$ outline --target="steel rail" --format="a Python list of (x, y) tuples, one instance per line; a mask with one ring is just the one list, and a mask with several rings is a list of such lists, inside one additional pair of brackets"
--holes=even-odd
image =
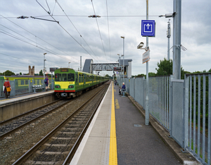
[(20, 129), (26, 125), (28, 125), (36, 120), (37, 120), (43, 117), (44, 116), (49, 115), (47, 114), (51, 113), (56, 110), (69, 103), (73, 101), (71, 100), (67, 102), (49, 111), (37, 117), (32, 119), (27, 122), (22, 124), (15, 128), (5, 133), (0, 136), (0, 139), (2, 139), (6, 136), (7, 136), (12, 133)]
[(38, 142), (30, 149), (26, 152), (18, 159), (11, 165), (16, 165), (21, 164), (27, 160), (38, 148), (42, 145), (52, 136), (61, 128), (73, 117), (74, 117), (75, 114), (79, 112), (81, 108), (82, 108), (90, 102), (94, 97), (98, 95), (99, 91), (97, 92), (95, 93), (97, 94), (95, 94), (87, 101), (78, 108), (70, 115), (63, 121), (58, 125), (51, 131)]
[(83, 137), (91, 122), (93, 117), (94, 117), (95, 114), (104, 96), (105, 95), (103, 95), (98, 103), (98, 104), (91, 116), (88, 120), (85, 126), (80, 134), (72, 148), (69, 153), (62, 165), (63, 165), (67, 164), (74, 155), (74, 154), (78, 147)]

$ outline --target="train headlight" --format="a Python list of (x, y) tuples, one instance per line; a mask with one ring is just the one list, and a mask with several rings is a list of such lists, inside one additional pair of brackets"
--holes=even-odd
[(60, 88), (60, 86), (59, 85), (55, 85), (55, 88)]
[(74, 88), (74, 85), (69, 85), (68, 88)]

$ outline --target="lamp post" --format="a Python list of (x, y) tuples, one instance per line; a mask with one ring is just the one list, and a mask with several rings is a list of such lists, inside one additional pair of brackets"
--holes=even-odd
[(44, 53), (44, 64), (43, 75), (44, 81), (45, 79), (45, 60), (46, 62), (45, 55), (48, 53)]
[(167, 34), (168, 42), (167, 55), (168, 53), (167, 59), (170, 60), (170, 43), (171, 31), (170, 24), (170, 20), (169, 18), (167, 29)]
[(123, 83), (124, 81), (124, 55), (121, 55), (122, 58), (123, 56)]
[(123, 38), (123, 56), (122, 54), (123, 58), (123, 83), (124, 81), (124, 41), (125, 37), (123, 36), (120, 37)]

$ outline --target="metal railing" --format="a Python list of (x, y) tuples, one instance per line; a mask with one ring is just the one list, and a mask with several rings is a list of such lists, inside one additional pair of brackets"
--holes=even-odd
[[(13, 81), (9, 81), (12, 89), (10, 95), (10, 96), (14, 96), (23, 94), (32, 93), (33, 91), (33, 86), (35, 85), (39, 85), (43, 86), (42, 90), (43, 88), (44, 90), (45, 86), (43, 79), (35, 79), (31, 80), (27, 79), (26, 80), (20, 79), (16, 79)], [(0, 97), (5, 97), (5, 95), (3, 89), (3, 85), (5, 80), (0, 80)], [(49, 89), (54, 89), (54, 80), (49, 79)], [(41, 89), (40, 91), (42, 91)]]
[(188, 125), (186, 130), (188, 133), (188, 138), (186, 139), (186, 143), (188, 150), (194, 154), (198, 159), (202, 161), (202, 163), (211, 165), (210, 164), (210, 155), (211, 157), (210, 149), (211, 145), (210, 142), (211, 138), (210, 134), (211, 124), (211, 74), (205, 74), (207, 73), (203, 74), (186, 75), (186, 86), (187, 90), (186, 95), (187, 99), (186, 100), (186, 111), (188, 111)]
[[(206, 73), (202, 74), (193, 74), (185, 75), (185, 80), (176, 80), (171, 78), (171, 76), (149, 77), (149, 111), (152, 116), (169, 132), (170, 136), (185, 150), (190, 152), (199, 160), (204, 164), (210, 165), (210, 161), (211, 153), (210, 154), (211, 142), (210, 144), (211, 137), (211, 73)], [(144, 77), (140, 78), (130, 78), (132, 79), (125, 78), (124, 80), (126, 87), (126, 91), (145, 109), (146, 91), (146, 81)], [(122, 84), (122, 79), (117, 77), (117, 81), (121, 87)]]

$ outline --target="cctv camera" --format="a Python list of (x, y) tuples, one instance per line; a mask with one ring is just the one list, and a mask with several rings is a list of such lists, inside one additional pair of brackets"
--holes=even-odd
[(141, 49), (143, 47), (144, 43), (143, 42), (139, 42), (141, 43), (137, 46), (137, 49)]

